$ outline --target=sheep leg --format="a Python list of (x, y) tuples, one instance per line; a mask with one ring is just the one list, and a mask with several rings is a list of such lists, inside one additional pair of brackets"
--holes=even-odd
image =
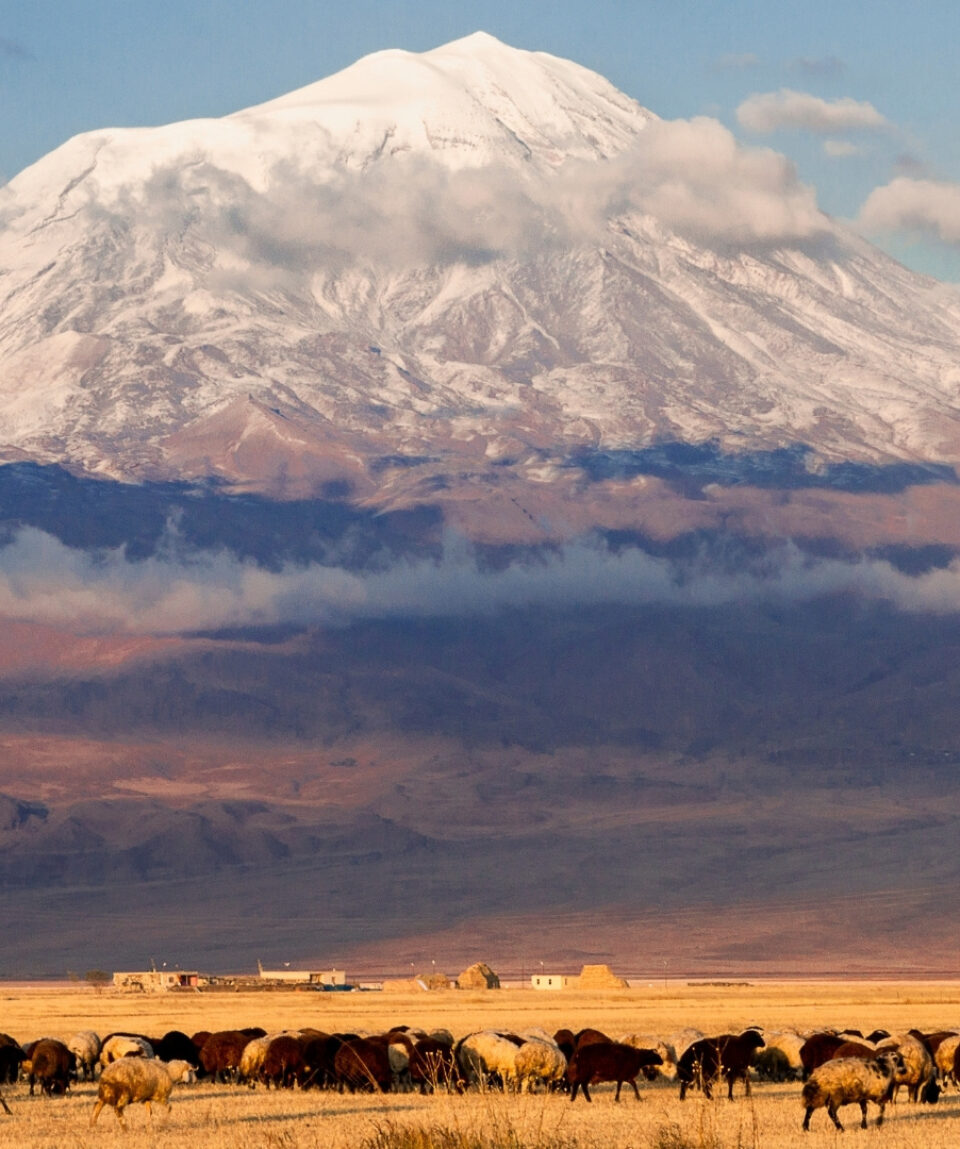
[(616, 1084), (615, 1099), (614, 1097), (615, 1102), (619, 1102), (622, 1084), (622, 1081), (618, 1080)]
[(861, 1129), (867, 1129), (867, 1103), (864, 1099), (859, 1102), (862, 1116), (861, 1125)]
[(97, 1099), (91, 1119), (91, 1125), (95, 1124), (104, 1105), (104, 1101), (101, 1099)]
[(811, 1106), (806, 1108), (806, 1110), (802, 1128), (804, 1132), (809, 1131), (809, 1125), (811, 1117), (814, 1111), (814, 1107)]
[(879, 1128), (882, 1124), (884, 1119), (885, 1101), (878, 1102), (879, 1108), (879, 1112), (876, 1124)]
[(636, 1080), (632, 1078), (631, 1083), (636, 1098), (639, 1102), (641, 1099)]
[(836, 1105), (831, 1102), (826, 1105), (828, 1114), (833, 1122), (838, 1131), (843, 1131), (843, 1127), (838, 1118)]
[(6, 1114), (12, 1116), (13, 1114), (2, 1095), (0, 1093), (0, 1105)]

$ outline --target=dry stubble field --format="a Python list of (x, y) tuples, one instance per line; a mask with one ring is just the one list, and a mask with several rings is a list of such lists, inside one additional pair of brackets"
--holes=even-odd
[[(30, 1098), (24, 1085), (4, 1088), (14, 1116), (0, 1116), (0, 1147), (67, 1149), (98, 1146), (307, 1149), (311, 1147), (393, 1149), (397, 1127), (432, 1130), (416, 1149), (471, 1149), (481, 1144), (508, 1149), (729, 1149), (760, 1146), (817, 1148), (838, 1143), (824, 1111), (814, 1114), (812, 1134), (801, 1133), (800, 1085), (755, 1085), (753, 1099), (704, 1101), (698, 1094), (681, 1105), (673, 1083), (641, 1084), (642, 1104), (630, 1095), (614, 1106), (610, 1087), (596, 1087), (593, 1105), (559, 1095), (341, 1095), (320, 1091), (271, 1092), (205, 1084), (175, 1088), (172, 1113), (148, 1116), (141, 1105), (130, 1108), (125, 1132), (106, 1111), (94, 1129), (88, 1125), (97, 1087), (79, 1084), (65, 1099)], [(0, 985), (0, 1029), (23, 1041), (43, 1035), (66, 1037), (80, 1028), (155, 1033), (260, 1025), (269, 1030), (309, 1026), (326, 1030), (382, 1030), (394, 1024), (447, 1027), (459, 1036), (481, 1027), (599, 1027), (615, 1036), (628, 1031), (667, 1033), (689, 1025), (713, 1034), (759, 1024), (772, 1028), (830, 1025), (897, 1030), (960, 1028), (960, 983), (764, 983), (716, 985), (658, 982), (624, 991), (539, 993), (529, 990), (408, 994), (221, 993), (138, 997)], [(852, 1135), (888, 1149), (952, 1149), (960, 1143), (960, 1095), (951, 1091), (933, 1108), (900, 1103), (890, 1109), (884, 1127), (865, 1134), (856, 1131), (860, 1112), (855, 1105), (840, 1112)]]

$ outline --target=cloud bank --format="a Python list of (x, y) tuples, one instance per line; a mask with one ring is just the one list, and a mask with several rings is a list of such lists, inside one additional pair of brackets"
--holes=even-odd
[(777, 92), (755, 93), (742, 102), (737, 109), (738, 122), (749, 131), (763, 135), (781, 130), (802, 130), (817, 133), (833, 133), (850, 130), (871, 131), (884, 130), (890, 126), (884, 116), (869, 102), (856, 100), (848, 97), (828, 100), (810, 94), (789, 89), (781, 89)]
[(904, 176), (895, 179), (890, 183), (873, 191), (860, 209), (859, 223), (868, 230), (883, 231), (907, 230), (920, 232), (950, 244), (960, 244), (960, 183), (912, 178)]
[(611, 550), (601, 539), (587, 538), (519, 560), (504, 569), (487, 570), (464, 540), (450, 537), (440, 561), (401, 562), (383, 571), (359, 572), (314, 564), (269, 571), (219, 552), (127, 562), (122, 550), (93, 554), (74, 550), (30, 527), (0, 551), (0, 617), (50, 625), (82, 633), (179, 634), (228, 628), (279, 625), (346, 625), (355, 620), (397, 617), (470, 617), (510, 608), (653, 603), (698, 607), (760, 602), (797, 603), (822, 596), (843, 594), (890, 604), (902, 610), (945, 613), (960, 610), (960, 563), (910, 577), (883, 560), (814, 559), (787, 542), (730, 568), (705, 555), (683, 561), (653, 556), (637, 549)]
[(146, 184), (127, 187), (106, 205), (91, 195), (88, 211), (111, 224), (113, 233), (146, 228), (165, 241), (168, 236), (210, 260), (213, 287), (269, 286), (292, 276), (299, 282), (362, 264), (398, 269), (531, 257), (554, 248), (607, 244), (611, 224), (630, 216), (650, 216), (666, 228), (704, 244), (741, 245), (802, 241), (829, 229), (812, 188), (801, 183), (791, 162), (771, 149), (743, 147), (718, 120), (704, 118), (651, 122), (628, 151), (605, 162), (568, 161), (552, 171), (521, 170), (501, 163), (467, 171), (452, 170), (426, 156), (392, 155), (361, 170), (284, 162), (273, 168), (262, 191), (241, 176), (193, 156), (156, 169)]

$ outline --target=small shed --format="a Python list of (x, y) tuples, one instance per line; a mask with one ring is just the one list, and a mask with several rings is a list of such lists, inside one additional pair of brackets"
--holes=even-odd
[(457, 986), (461, 989), (500, 989), (500, 980), (497, 974), (484, 962), (477, 962), (461, 973), (457, 979)]

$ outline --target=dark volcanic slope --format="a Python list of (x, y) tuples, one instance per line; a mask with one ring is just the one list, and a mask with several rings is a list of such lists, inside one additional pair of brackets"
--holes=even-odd
[[(206, 640), (172, 658), (136, 661), (93, 675), (8, 676), (0, 688), (7, 800), (0, 811), (0, 900), (19, 927), (4, 944), (4, 962), (16, 974), (143, 961), (145, 944), (183, 963), (231, 967), (252, 963), (267, 945), (317, 960), (343, 954), (370, 963), (430, 945), (453, 962), (482, 952), (512, 962), (532, 927), (550, 955), (570, 960), (601, 955), (633, 968), (656, 950), (678, 969), (843, 967), (855, 948), (858, 968), (942, 968), (949, 962), (951, 910), (936, 895), (955, 881), (960, 792), (956, 786), (960, 621), (904, 616), (835, 599), (800, 608), (640, 609), (517, 612), (476, 621), (372, 623), (266, 643)], [(894, 947), (935, 917), (938, 925), (922, 954)], [(79, 746), (100, 745), (102, 757), (86, 751), (72, 787), (69, 766)], [(91, 939), (85, 925), (94, 909), (108, 923)]]

